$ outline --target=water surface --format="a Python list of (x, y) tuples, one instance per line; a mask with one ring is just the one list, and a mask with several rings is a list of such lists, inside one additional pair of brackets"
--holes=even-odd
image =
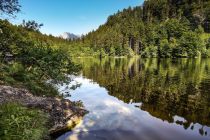
[(86, 108), (90, 113), (85, 116), (83, 121), (72, 131), (61, 136), (58, 140), (210, 140), (210, 59), (178, 59), (174, 60), (170, 59), (140, 59), (136, 58), (128, 59), (117, 59), (111, 58), (101, 59), (90, 59), (85, 58), (75, 60), (82, 65), (83, 69), (81, 75), (74, 77), (72, 82), (67, 86), (75, 88), (66, 88), (66, 84), (60, 88), (60, 92), (65, 93), (70, 91), (71, 97), (68, 98), (75, 101), (81, 100)]

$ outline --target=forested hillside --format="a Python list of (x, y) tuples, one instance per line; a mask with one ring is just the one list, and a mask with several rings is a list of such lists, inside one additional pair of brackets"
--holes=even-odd
[(196, 56), (209, 57), (210, 55), (210, 51), (209, 47), (210, 41), (210, 34), (209, 36), (210, 28), (210, 0), (146, 0), (143, 5), (138, 7), (125, 9), (109, 17), (105, 24), (100, 26), (98, 30), (90, 32), (88, 35), (82, 38), (80, 43), (76, 44), (88, 48), (88, 47), (94, 50), (99, 52), (101, 56), (107, 55), (112, 56), (132, 55), (139, 54), (143, 57), (198, 57)]
[[(33, 41), (36, 40), (38, 44), (44, 44), (49, 46), (52, 48), (61, 48), (70, 55), (74, 57), (75, 56), (128, 56), (141, 55), (141, 57), (196, 57), (200, 56), (205, 57), (209, 57), (210, 55), (210, 0), (193, 0), (195, 1), (187, 0), (147, 0), (140, 6), (132, 8), (130, 7), (113, 15), (108, 18), (106, 23), (102, 25), (95, 31), (93, 31), (82, 37), (73, 41), (69, 41), (58, 38), (52, 36), (42, 35), (38, 30), (43, 24), (38, 24), (33, 21), (26, 22), (24, 21), (22, 25), (12, 27), (9, 22), (2, 21), (0, 24), (3, 26), (7, 24), (16, 30), (20, 36), (29, 32), (30, 37)], [(27, 29), (26, 31), (22, 31), (23, 29)], [(3, 51), (8, 52), (8, 49)], [(11, 40), (7, 42), (13, 42)]]

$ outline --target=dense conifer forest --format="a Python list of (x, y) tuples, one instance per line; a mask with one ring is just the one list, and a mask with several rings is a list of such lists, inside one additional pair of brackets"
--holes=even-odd
[[(82, 35), (79, 39), (73, 40), (66, 40), (50, 35), (44, 35), (39, 32), (39, 28), (41, 28), (44, 24), (39, 24), (34, 21), (24, 21), (20, 26), (13, 26), (7, 21), (1, 21), (1, 33), (4, 29), (4, 26), (10, 26), (11, 30), (17, 30), (12, 32), (13, 36), (19, 34), (19, 36), (26, 36), (39, 44), (46, 45), (56, 48), (61, 48), (68, 50), (68, 54), (74, 57), (75, 56), (130, 56), (139, 55), (142, 57), (197, 57), (201, 56), (204, 57), (210, 57), (209, 43), (210, 45), (210, 0), (197, 0), (193, 1), (189, 0), (178, 0), (174, 1), (168, 0), (147, 0), (140, 6), (132, 8), (130, 7), (114, 14), (108, 17), (107, 22), (96, 30), (90, 32), (86, 35)], [(12, 44), (2, 44), (2, 50), (7, 48)], [(9, 36), (7, 36), (8, 42), (12, 42)], [(2, 35), (4, 35), (3, 31)]]
[(209, 46), (210, 19), (210, 1), (208, 0), (147, 0), (140, 6), (132, 8), (130, 7), (111, 16), (110, 16), (105, 24), (100, 26), (98, 30), (90, 32), (89, 34), (82, 39), (81, 44), (84, 46), (88, 46), (95, 50), (100, 50), (100, 55), (119, 56), (126, 55), (130, 56), (139, 54), (143, 57), (199, 57), (197, 56), (208, 57), (210, 54)]

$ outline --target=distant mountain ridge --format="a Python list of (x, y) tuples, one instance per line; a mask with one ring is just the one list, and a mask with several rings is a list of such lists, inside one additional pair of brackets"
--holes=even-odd
[(58, 37), (68, 40), (74, 40), (80, 38), (79, 36), (72, 33), (66, 32), (63, 33), (63, 34)]

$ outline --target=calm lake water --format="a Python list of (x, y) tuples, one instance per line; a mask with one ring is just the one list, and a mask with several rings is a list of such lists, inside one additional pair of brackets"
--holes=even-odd
[(81, 100), (86, 108), (90, 112), (85, 116), (83, 121), (72, 131), (65, 134), (58, 138), (58, 140), (210, 140), (210, 59), (151, 59), (142, 59), (136, 58), (128, 59), (122, 58), (120, 59), (108, 58), (100, 60), (100, 59), (83, 58), (75, 60), (83, 66), (83, 70), (79, 76), (73, 77), (73, 81), (69, 85), (65, 85), (60, 88), (60, 92), (64, 94), (67, 92), (71, 92), (71, 97), (66, 97), (71, 100), (76, 101)]

